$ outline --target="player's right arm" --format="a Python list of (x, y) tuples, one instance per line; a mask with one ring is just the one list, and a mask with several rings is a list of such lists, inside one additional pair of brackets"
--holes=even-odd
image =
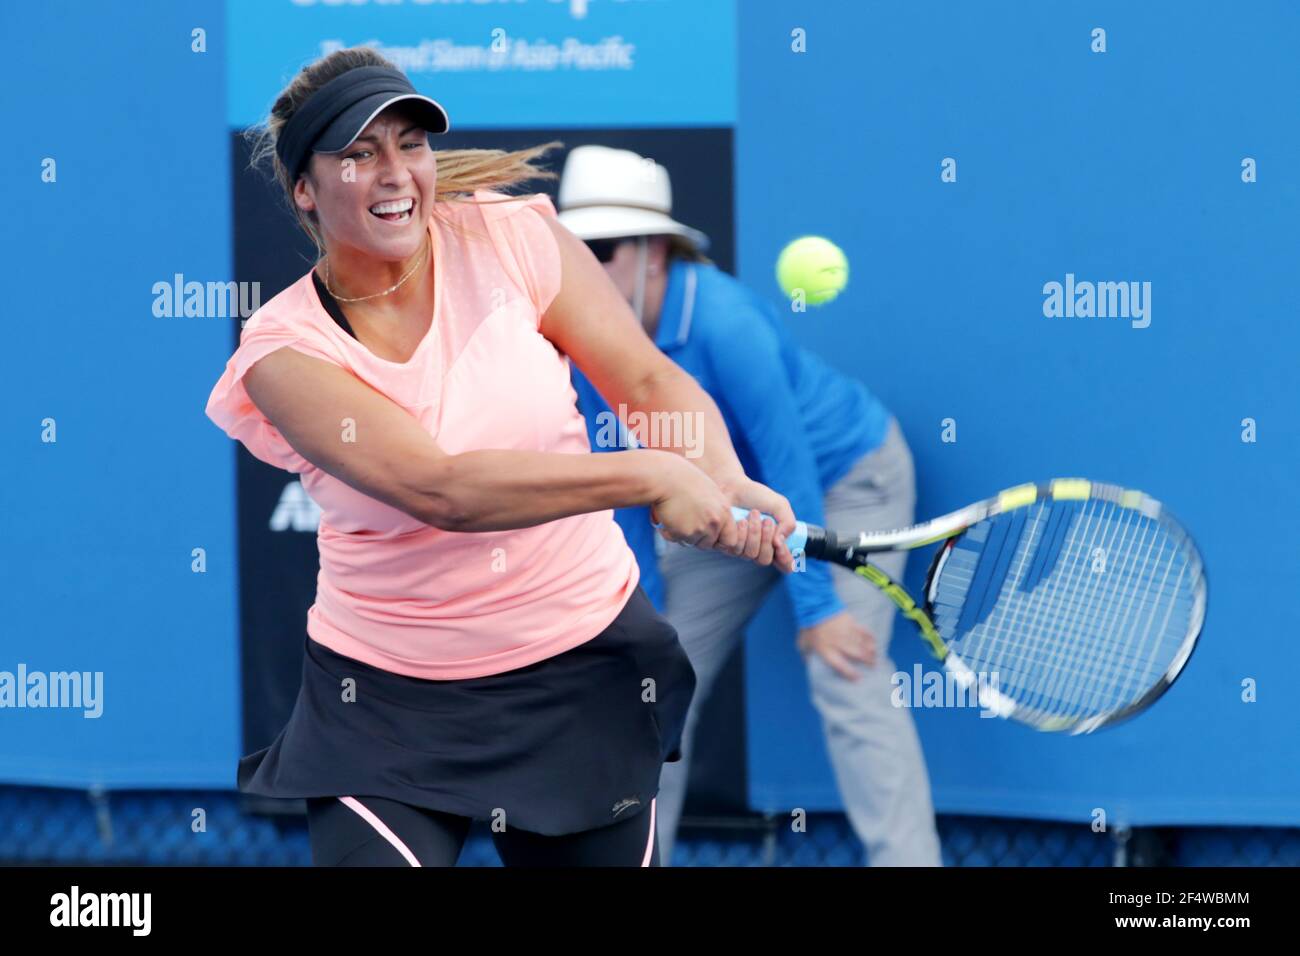
[(481, 450), (452, 455), (445, 452), (412, 416), (394, 402), (334, 364), (284, 346), (257, 361), (244, 373), (243, 384), (252, 401), (297, 453), (317, 467), (359, 491), (440, 529), (458, 531), (488, 531), (531, 526), (571, 515), (622, 507), (651, 505), (681, 539), (706, 544), (737, 536), (736, 524), (717, 520), (729, 512), (726, 496), (708, 476), (675, 453), (645, 449), (596, 455), (579, 455), (510, 450)]

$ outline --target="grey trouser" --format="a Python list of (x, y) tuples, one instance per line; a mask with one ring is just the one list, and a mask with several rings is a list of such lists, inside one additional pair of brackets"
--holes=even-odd
[[(833, 565), (830, 570), (838, 596), (854, 619), (876, 637), (877, 661), (873, 668), (853, 661), (861, 677), (855, 682), (843, 678), (813, 652), (804, 657), (814, 705), (820, 713), (831, 761), (849, 821), (864, 845), (871, 865), (898, 866), (942, 865), (928, 779), (918, 736), (909, 710), (891, 705), (891, 677), (897, 668), (888, 653), (895, 607), (882, 593), (846, 569)], [(778, 571), (718, 552), (667, 543), (659, 562), (666, 586), (665, 618), (674, 626), (696, 672), (698, 687), (683, 730), (682, 761), (664, 764), (658, 801), (661, 858), (670, 863), (683, 801), (698, 714), (721, 669), (751, 619), (781, 575)], [(826, 526), (843, 532), (904, 527), (914, 521), (915, 485), (912, 457), (897, 423), (892, 420), (883, 445), (860, 458), (847, 475), (830, 488), (825, 497)], [(906, 553), (890, 553), (873, 562), (901, 582)]]

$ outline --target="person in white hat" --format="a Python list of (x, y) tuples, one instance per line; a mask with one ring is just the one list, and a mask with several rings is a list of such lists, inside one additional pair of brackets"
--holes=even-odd
[[(914, 521), (915, 482), (911, 455), (894, 416), (859, 382), (844, 376), (796, 344), (773, 305), (705, 259), (708, 236), (673, 219), (670, 177), (662, 165), (629, 151), (585, 144), (572, 150), (565, 164), (558, 195), (559, 221), (588, 244), (657, 346), (693, 377), (716, 402), (744, 467), (789, 500), (797, 517), (815, 524), (859, 529), (902, 527)], [(682, 761), (663, 765), (658, 803), (662, 860), (670, 861), (684, 797), (698, 714), (726, 660), (771, 588), (782, 581), (789, 590), (808, 676), (846, 812), (873, 865), (942, 865), (928, 778), (911, 713), (891, 704), (893, 664), (887, 653), (895, 609), (888, 599), (839, 567), (810, 561), (803, 572), (782, 577), (771, 569), (735, 562), (716, 552), (658, 543), (646, 508), (615, 513), (642, 568), (642, 586), (676, 630), (696, 672), (697, 688), (682, 737)], [(575, 368), (572, 379), (596, 450), (616, 450), (632, 441), (598, 441), (597, 423), (612, 414), (597, 389)], [(881, 556), (881, 568), (901, 579), (905, 554)]]

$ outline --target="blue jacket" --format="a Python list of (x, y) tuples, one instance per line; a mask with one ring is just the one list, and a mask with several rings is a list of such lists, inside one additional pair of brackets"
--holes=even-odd
[[(775, 306), (711, 264), (672, 260), (655, 340), (658, 347), (696, 380), (718, 405), (745, 473), (787, 497), (798, 519), (824, 526), (824, 492), (849, 471), (856, 460), (883, 443), (891, 413), (859, 382), (836, 371), (796, 344)], [(808, 561), (805, 571), (785, 576), (798, 627), (807, 627), (843, 610), (825, 563)], [(658, 573), (649, 508), (617, 509), (615, 516), (638, 560), (643, 588), (662, 611), (663, 585)], [(614, 420), (609, 406), (575, 366), (572, 375), (580, 409), (586, 418), (593, 451), (619, 449), (598, 446), (597, 432)], [(619, 448), (636, 447), (621, 426), (618, 430)]]

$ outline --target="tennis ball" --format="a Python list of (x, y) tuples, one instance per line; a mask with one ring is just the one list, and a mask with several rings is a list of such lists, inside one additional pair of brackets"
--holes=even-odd
[(804, 236), (791, 242), (781, 251), (776, 264), (777, 281), (785, 294), (794, 299), (798, 290), (802, 290), (807, 304), (818, 305), (831, 301), (843, 290), (848, 280), (848, 261), (842, 250), (829, 240), (818, 236)]

